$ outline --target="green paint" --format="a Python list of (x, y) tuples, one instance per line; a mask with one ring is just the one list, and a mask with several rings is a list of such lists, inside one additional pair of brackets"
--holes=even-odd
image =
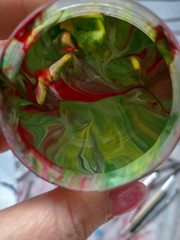
[[(167, 123), (171, 107), (171, 81), (167, 65), (172, 57), (170, 53), (162, 49), (163, 59), (154, 42), (141, 31), (127, 22), (115, 18), (96, 14), (73, 18), (54, 26), (46, 32), (42, 33), (26, 54), (20, 71), (16, 78), (16, 93), (9, 98), (8, 102), (14, 102), (19, 123), (29, 134), (25, 135), (26, 141), (36, 149), (45, 157), (59, 166), (75, 172), (97, 173), (110, 172), (122, 168), (135, 161), (150, 149), (156, 142)], [(67, 95), (67, 99), (63, 101), (58, 91), (65, 92), (65, 84), (79, 95), (83, 92), (92, 97), (104, 94), (111, 94), (111, 96), (93, 101), (80, 100), (72, 99), (72, 94)], [(67, 52), (71, 53), (71, 61), (63, 62), (63, 67), (56, 61), (62, 62)], [(61, 79), (61, 85), (56, 89), (53, 84), (57, 82)], [(168, 94), (164, 94), (162, 90), (168, 86)], [(166, 80), (162, 79), (162, 70), (166, 75)], [(47, 89), (46, 95), (40, 90)], [(42, 87), (38, 89), (40, 78)], [(36, 96), (38, 90), (40, 95), (42, 99)], [(61, 39), (66, 36), (67, 42)], [(50, 68), (50, 73), (45, 71)], [(152, 31), (153, 36), (157, 35)]]

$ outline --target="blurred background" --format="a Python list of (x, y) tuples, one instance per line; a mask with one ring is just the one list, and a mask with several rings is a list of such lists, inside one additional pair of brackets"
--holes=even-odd
[[(179, 194), (180, 188), (180, 178), (177, 173), (175, 182), (173, 184), (171, 194), (160, 202), (149, 214), (137, 229), (135, 229), (132, 234), (128, 232), (122, 236), (122, 234), (127, 225), (132, 222), (134, 216), (135, 216), (139, 209), (136, 209), (132, 212), (116, 218), (99, 228), (88, 240), (159, 240), (160, 238), (164, 240), (180, 240), (180, 230), (178, 226), (180, 223), (180, 198)], [(3, 209), (16, 203), (50, 190), (56, 187), (41, 179), (30, 172), (14, 157), (10, 150), (0, 155), (0, 209)], [(180, 44), (180, 0), (153, 0), (149, 1), (145, 0), (136, 0), (140, 3), (150, 9), (165, 21), (176, 37)], [(154, 196), (154, 195), (173, 172), (176, 169), (180, 167), (180, 142), (177, 146), (167, 161), (159, 168), (158, 174), (158, 178), (152, 185), (151, 183), (148, 197), (145, 203)]]

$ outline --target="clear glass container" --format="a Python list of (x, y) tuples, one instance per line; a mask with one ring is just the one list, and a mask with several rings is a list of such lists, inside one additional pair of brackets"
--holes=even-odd
[[(0, 81), (1, 86), (0, 97), (0, 121), (3, 134), (7, 142), (14, 153), (29, 169), (42, 178), (54, 184), (68, 188), (85, 191), (104, 190), (117, 187), (139, 179), (153, 170), (165, 160), (178, 142), (180, 134), (180, 50), (177, 42), (171, 32), (161, 19), (142, 6), (129, 0), (100, 0), (96, 1), (90, 0), (79, 0), (75, 2), (71, 0), (60, 0), (48, 3), (35, 11), (23, 21), (11, 35), (3, 51), (1, 58)], [(58, 25), (63, 27), (69, 33), (63, 36), (68, 37), (72, 26), (68, 21), (77, 17), (82, 21), (89, 23), (97, 16), (104, 19), (110, 16), (112, 22), (118, 19), (120, 25), (131, 27), (127, 30), (122, 30), (125, 34), (119, 39), (123, 42), (125, 37), (127, 41), (121, 49), (121, 53), (113, 53), (119, 59), (123, 51), (128, 50), (128, 44), (132, 41), (133, 52), (127, 52), (121, 62), (121, 68), (126, 60), (131, 61), (131, 65), (138, 74), (141, 67), (147, 68), (145, 72), (146, 85), (138, 84), (141, 94), (137, 92), (129, 93), (133, 89), (138, 89), (134, 84), (130, 89), (124, 88), (122, 93), (129, 96), (128, 103), (138, 94), (143, 95), (143, 91), (149, 94), (148, 106), (152, 111), (146, 115), (146, 106), (142, 108), (143, 104), (138, 102), (141, 106), (136, 110), (126, 105), (126, 97), (118, 97), (121, 104), (121, 114), (124, 110), (122, 106), (127, 106), (124, 121), (124, 128), (128, 133), (128, 141), (123, 150), (123, 154), (118, 158), (116, 153), (121, 147), (121, 141), (127, 142), (120, 137), (119, 149), (113, 142), (113, 134), (107, 136), (108, 131), (113, 131), (116, 136), (119, 130), (110, 126), (114, 123), (114, 106), (107, 101), (107, 118), (101, 118), (103, 114), (99, 115), (99, 129), (104, 127), (103, 131), (98, 130), (86, 141), (78, 161), (77, 153), (74, 149), (81, 144), (82, 139), (78, 139), (72, 134), (71, 139), (67, 137), (70, 132), (66, 132), (66, 145), (74, 138), (72, 147), (63, 145), (59, 142), (62, 137), (62, 131), (50, 122), (48, 126), (48, 121), (59, 122), (53, 108), (48, 108), (52, 111), (50, 115), (43, 115), (50, 101), (51, 106), (57, 106), (57, 101), (63, 102), (61, 106), (62, 115), (70, 121), (75, 117), (74, 112), (80, 98), (73, 92), (70, 100), (61, 97), (52, 83), (48, 90), (55, 93), (51, 100), (46, 90), (49, 79), (41, 81), (46, 73), (45, 67), (42, 71), (36, 70), (36, 61), (40, 61), (47, 65), (51, 75), (56, 74), (56, 70), (61, 68), (61, 63), (55, 57), (52, 65), (52, 59), (47, 63), (48, 57), (44, 58), (55, 40), (48, 40), (48, 35), (43, 43), (43, 38), (50, 30), (52, 37)], [(68, 62), (70, 57), (76, 58), (75, 42), (70, 42), (66, 50), (67, 54), (63, 60)], [(92, 149), (103, 147), (96, 151), (96, 159), (90, 163), (88, 158), (84, 157), (88, 147), (93, 143)], [(143, 50), (137, 54), (135, 50), (143, 44), (141, 35), (151, 45), (157, 47), (156, 51), (152, 52), (145, 46)], [(34, 80), (32, 73), (28, 76), (28, 81), (24, 80), (28, 73), (21, 69), (29, 62), (35, 72), (38, 84)], [(144, 138), (139, 135), (139, 141), (134, 142), (133, 134), (142, 123), (141, 117), (144, 125)], [(141, 149), (153, 134), (157, 134), (154, 140), (144, 152)], [(80, 106), (79, 117), (83, 122), (82, 115), (86, 110), (87, 106), (94, 109), (92, 104)], [(81, 70), (85, 69), (90, 75), (95, 71), (96, 66), (92, 69), (93, 64), (84, 66)], [(104, 136), (112, 138), (111, 147), (109, 146), (110, 142), (102, 147), (99, 142), (103, 142)], [(115, 26), (111, 26), (106, 33), (106, 38), (110, 41)], [(154, 127), (156, 121), (145, 121), (153, 113), (153, 119), (158, 116), (158, 125)], [(56, 151), (57, 155), (51, 155), (57, 143), (61, 149), (60, 153)], [(91, 32), (91, 37), (96, 36), (99, 40), (102, 32)], [(78, 41), (82, 42), (86, 38), (80, 30), (78, 33), (80, 37)], [(39, 57), (33, 59), (30, 54), (33, 48)], [(42, 102), (46, 96), (49, 102), (45, 108)], [(118, 32), (111, 43), (117, 42)], [(159, 54), (160, 59), (154, 60), (155, 54)], [(75, 135), (75, 119), (72, 126)], [(109, 60), (107, 69), (112, 69)], [(87, 86), (83, 82), (81, 91)], [(134, 28), (137, 34), (131, 36)], [(99, 93), (104, 94), (102, 89), (98, 89)], [(29, 101), (36, 97), (37, 102)], [(62, 129), (67, 130), (65, 122)], [(57, 158), (60, 164), (58, 164), (53, 158)], [(92, 56), (87, 56), (89, 63)], [(140, 95), (137, 101), (143, 100)], [(133, 146), (135, 146), (136, 150), (133, 154)], [(38, 118), (33, 113), (40, 114)], [(130, 141), (132, 147), (127, 147)], [(97, 26), (102, 23), (99, 19)], [(127, 72), (124, 65), (125, 77)], [(89, 44), (87, 52), (91, 50)], [(148, 51), (149, 60), (146, 60)], [(151, 101), (153, 95), (155, 102)], [(45, 140), (47, 131), (49, 135)], [(98, 78), (98, 73), (93, 79)], [(95, 93), (97, 88), (92, 88)], [(161, 119), (164, 124), (161, 126)], [(126, 75), (128, 80), (130, 75)], [(160, 107), (162, 111), (159, 115)], [(42, 44), (38, 45), (39, 40)], [(138, 150), (141, 154), (137, 154)]]

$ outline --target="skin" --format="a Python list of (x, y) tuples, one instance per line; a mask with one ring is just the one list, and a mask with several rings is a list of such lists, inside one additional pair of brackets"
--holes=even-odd
[[(51, 240), (84, 240), (96, 229), (101, 225), (116, 216), (122, 214), (131, 210), (143, 201), (147, 193), (145, 186), (139, 182), (132, 183), (133, 184), (104, 192), (86, 192), (75, 191), (59, 188), (34, 198), (28, 200), (11, 207), (4, 210), (0, 211), (0, 231), (2, 240), (10, 239), (17, 240), (21, 239), (32, 240), (36, 239)], [(10, 34), (20, 21), (28, 15), (34, 9), (47, 1), (45, 0), (0, 0), (0, 39), (3, 40), (7, 39)], [(0, 152), (8, 151), (8, 146), (0, 133)], [(0, 50), (3, 46), (6, 41), (0, 41)]]
[(10, 34), (23, 19), (35, 9), (45, 3), (49, 1), (45, 0), (37, 0), (39, 1), (33, 0), (30, 1), (26, 0), (1, 0), (0, 3), (0, 30), (1, 28), (0, 35), (0, 39), (4, 39), (3, 40), (8, 38)]

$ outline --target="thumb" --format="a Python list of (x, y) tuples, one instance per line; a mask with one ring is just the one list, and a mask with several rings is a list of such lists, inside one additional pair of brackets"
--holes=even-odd
[(50, 192), (24, 202), (5, 210), (0, 213), (0, 219), (1, 223), (0, 228), (0, 232), (4, 233), (5, 239), (12, 239), (16, 240), (21, 239), (42, 239), (47, 240), (51, 239), (56, 240), (84, 240), (98, 227), (114, 216), (122, 214), (130, 210), (142, 202), (146, 195), (146, 188), (142, 183), (137, 182), (128, 186), (110, 191), (102, 192), (86, 192), (72, 191), (61, 188), (58, 188)]

